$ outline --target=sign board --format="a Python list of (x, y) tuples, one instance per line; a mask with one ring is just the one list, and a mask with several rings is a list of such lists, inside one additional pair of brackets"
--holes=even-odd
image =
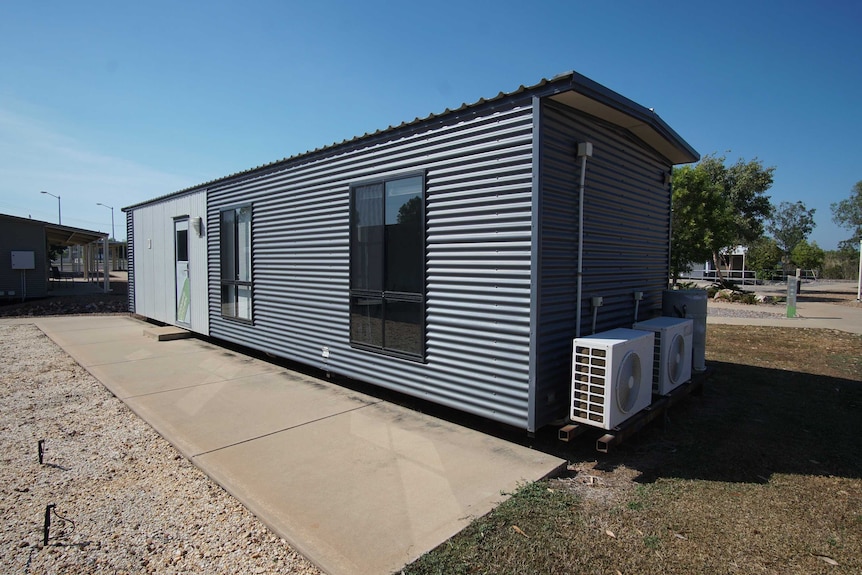
[(24, 270), (35, 269), (35, 253), (32, 251), (11, 251), (11, 262), (13, 270)]
[(797, 288), (798, 288), (797, 277), (788, 276), (787, 280), (788, 284), (787, 289), (787, 318), (796, 318)]

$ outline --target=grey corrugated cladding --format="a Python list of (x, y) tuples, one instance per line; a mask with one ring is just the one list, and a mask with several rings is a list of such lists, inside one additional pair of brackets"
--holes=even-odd
[[(0, 298), (13, 298), (20, 299), (24, 294), (26, 287), (26, 297), (31, 298), (44, 297), (48, 294), (46, 236), (44, 222), (4, 215), (0, 215), (0, 290), (3, 294)], [(12, 269), (12, 251), (34, 251), (35, 269), (23, 271)], [(7, 295), (10, 291), (15, 293), (11, 296)], [(25, 278), (22, 286), (22, 274)]]
[[(253, 177), (210, 187), (208, 196), (209, 230), (217, 229), (220, 208), (249, 202), (253, 205), (254, 325), (248, 326), (219, 317), (218, 234), (210, 234), (211, 335), (323, 368), (525, 428), (529, 386), (532, 114), (529, 97), (521, 97), (519, 102), (509, 101), (499, 109), (468, 110), (419, 129), (414, 127), (343, 147), (334, 155), (302, 159), (260, 177)], [(427, 253), (426, 363), (417, 363), (352, 348), (349, 344), (349, 185), (355, 181), (418, 170), (426, 172)], [(321, 348), (329, 347), (329, 359), (321, 358)]]
[[(645, 291), (641, 317), (656, 311), (667, 278), (670, 195), (665, 176), (673, 164), (697, 160), (697, 154), (653, 113), (573, 72), (506, 94), (227, 177), (185, 191), (207, 189), (210, 335), (530, 430), (537, 429), (565, 411), (572, 337), (575, 333), (578, 163), (574, 153), (577, 142), (592, 141), (596, 150), (587, 167), (584, 238), (585, 263), (582, 332), (590, 328), (589, 296), (600, 295), (606, 299), (598, 319), (599, 330), (633, 322), (633, 290)], [(424, 364), (354, 349), (349, 342), (349, 186), (355, 182), (419, 171), (426, 173), (426, 356)], [(220, 317), (219, 212), (224, 207), (251, 203), (254, 295), (254, 324), (245, 324)]]
[(571, 342), (576, 334), (577, 241), (579, 164), (573, 154), (578, 142), (593, 142), (595, 154), (587, 161), (584, 204), (584, 254), (581, 309), (581, 336), (592, 333), (591, 296), (601, 296), (604, 301), (597, 314), (596, 331), (629, 326), (635, 321), (635, 290), (645, 293), (638, 310), (639, 318), (645, 319), (660, 311), (662, 292), (667, 283), (670, 221), (669, 163), (655, 151), (636, 141), (622, 128), (585, 115), (551, 99), (542, 101), (540, 170), (541, 204), (538, 226), (541, 244), (536, 269), (540, 284), (536, 305), (538, 312), (537, 334), (532, 361), (536, 368), (536, 396), (537, 422), (549, 421), (557, 414), (561, 396), (567, 398), (571, 356)]

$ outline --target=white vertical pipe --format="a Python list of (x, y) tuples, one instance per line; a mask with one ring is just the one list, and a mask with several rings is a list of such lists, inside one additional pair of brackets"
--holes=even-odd
[(585, 177), (587, 157), (592, 155), (592, 143), (585, 142), (578, 144), (578, 149), (577, 153), (580, 158), (579, 197), (578, 220), (578, 244), (577, 267), (576, 308), (576, 337), (581, 337), (582, 305), (583, 248), (583, 242), (585, 181)]

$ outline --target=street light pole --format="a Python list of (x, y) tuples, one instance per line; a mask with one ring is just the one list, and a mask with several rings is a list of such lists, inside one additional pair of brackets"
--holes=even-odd
[[(109, 253), (110, 249), (110, 243), (106, 241), (105, 244), (105, 250), (103, 263), (107, 263), (110, 258), (111, 264), (111, 269), (113, 272), (113, 261)], [(111, 240), (115, 239), (114, 232), (114, 207), (101, 203), (97, 203), (97, 205), (111, 209), (111, 217), (112, 225)], [(106, 291), (107, 289), (107, 281), (106, 283)]]
[[(55, 195), (46, 191), (42, 191), (39, 193), (48, 195), (54, 197), (58, 200), (58, 225), (62, 225), (61, 212), (61, 200), (59, 195)], [(60, 252), (59, 266), (59, 270), (61, 274), (63, 271), (63, 251)], [(64, 251), (65, 247), (61, 246)]]
[(105, 207), (110, 209), (111, 211), (112, 230), (111, 235), (111, 239), (115, 240), (116, 239), (114, 233), (114, 208), (105, 204), (101, 203), (97, 203), (97, 205)]
[(58, 201), (58, 225), (62, 225), (61, 212), (61, 199), (59, 195), (55, 195), (51, 193), (44, 191), (39, 192), (42, 194), (46, 194), (50, 196), (55, 197)]

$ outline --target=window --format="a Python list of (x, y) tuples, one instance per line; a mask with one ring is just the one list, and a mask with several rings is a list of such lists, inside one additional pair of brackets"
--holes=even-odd
[(252, 209), (250, 205), (226, 209), (220, 212), (221, 281), (221, 312), (223, 317), (233, 318), (248, 321), (252, 321), (252, 275), (251, 252), (251, 225)]
[(425, 351), (424, 319), (425, 261), (424, 176), (413, 176), (404, 178), (358, 185), (351, 188), (350, 301), (350, 340), (356, 346), (378, 350), (413, 359), (423, 359)]

